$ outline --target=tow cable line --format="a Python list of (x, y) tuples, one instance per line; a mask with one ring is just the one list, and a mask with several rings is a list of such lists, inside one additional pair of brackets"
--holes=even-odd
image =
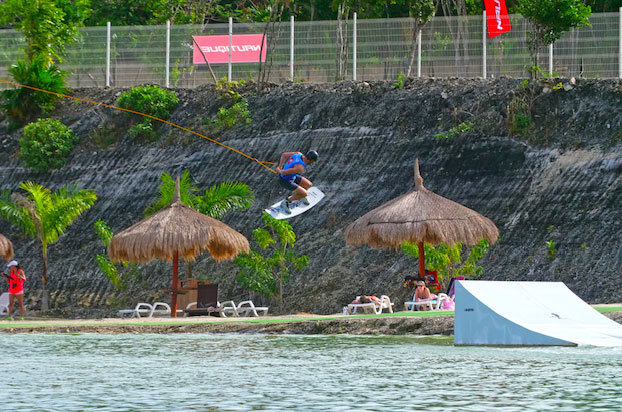
[(77, 97), (54, 92), (10, 81), (0, 79), (0, 82), (24, 88), (26, 88), (41, 92), (55, 95), (60, 97), (72, 99), (97, 105), (109, 108), (136, 114), (150, 118), (199, 136), (209, 141), (219, 145), (251, 160), (257, 163), (271, 172), (276, 174), (278, 172), (265, 165), (272, 164), (277, 164), (274, 162), (261, 161), (236, 149), (226, 145), (214, 139), (208, 137), (195, 131), (154, 116), (148, 115), (148, 114), (103, 103)]

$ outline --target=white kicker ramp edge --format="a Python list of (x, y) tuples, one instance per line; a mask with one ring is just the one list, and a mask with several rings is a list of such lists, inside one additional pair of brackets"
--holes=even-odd
[(493, 345), (498, 346), (547, 345), (559, 345), (570, 346), (581, 345), (604, 346), (622, 346), (622, 325), (604, 316), (578, 297), (563, 282), (512, 282), (490, 281), (456, 281), (455, 298), (454, 345)]

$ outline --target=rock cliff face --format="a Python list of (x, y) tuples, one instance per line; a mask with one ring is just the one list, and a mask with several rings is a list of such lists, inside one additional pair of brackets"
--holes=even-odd
[[(389, 294), (398, 305), (412, 292), (401, 286), (404, 276), (417, 272), (417, 261), (401, 253), (345, 246), (344, 231), (347, 225), (368, 211), (412, 188), (414, 159), (418, 157), (426, 188), (475, 210), (492, 219), (500, 229), (500, 239), (480, 262), (484, 268), (482, 279), (563, 281), (583, 299), (593, 303), (622, 302), (621, 192), (622, 188), (622, 82), (550, 80), (527, 83), (519, 80), (411, 79), (398, 89), (391, 83), (346, 82), (333, 85), (290, 84), (274, 86), (257, 95), (255, 85), (244, 86), (253, 122), (217, 136), (218, 140), (261, 160), (276, 161), (282, 151), (317, 149), (321, 160), (308, 168), (307, 176), (328, 195), (316, 208), (290, 221), (297, 234), (297, 250), (309, 256), (309, 267), (293, 276), (286, 288), (284, 311), (334, 313), (358, 294)], [(62, 100), (51, 115), (72, 128), (82, 139), (63, 168), (46, 173), (36, 173), (24, 168), (18, 157), (20, 130), (9, 132), (6, 118), (0, 124), (0, 188), (15, 190), (21, 181), (33, 180), (52, 188), (75, 181), (95, 190), (99, 199), (49, 250), (49, 284), (54, 308), (76, 315), (106, 311), (106, 305), (167, 298), (157, 291), (170, 286), (171, 263), (155, 262), (142, 266), (127, 291), (116, 292), (94, 263), (94, 256), (104, 250), (92, 227), (100, 217), (117, 233), (142, 218), (145, 206), (155, 200), (160, 173), (178, 174), (187, 168), (202, 188), (232, 179), (250, 184), (257, 198), (250, 210), (229, 214), (223, 221), (252, 239), (252, 230), (260, 225), (261, 210), (285, 195), (271, 173), (250, 160), (213, 143), (170, 126), (161, 126), (157, 142), (136, 142), (126, 133), (132, 119), (125, 114), (91, 104)], [(181, 103), (169, 121), (206, 134), (202, 119), (213, 115), (224, 102), (212, 85), (177, 91)], [(6, 222), (0, 222), (0, 232), (11, 238), (29, 276), (27, 300), (31, 309), (36, 309), (42, 267), (40, 244), (22, 236)], [(236, 267), (230, 262), (218, 264), (204, 254), (193, 267), (194, 276), (207, 275), (221, 284), (221, 297), (234, 298), (248, 295), (235, 284)], [(114, 105), (120, 90), (74, 89), (68, 94)], [(547, 256), (547, 241), (553, 241), (557, 252), (553, 259)], [(519, 125), (517, 115), (532, 112), (532, 119)], [(459, 124), (468, 125), (459, 133), (450, 133)], [(101, 143), (107, 138), (114, 142), (106, 146)], [(449, 138), (434, 138), (439, 132)]]

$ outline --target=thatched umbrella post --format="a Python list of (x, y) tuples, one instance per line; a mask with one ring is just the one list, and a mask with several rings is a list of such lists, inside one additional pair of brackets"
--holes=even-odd
[[(423, 241), (419, 241), (418, 244), (419, 262), (418, 266), (419, 270), (419, 277), (424, 279), (425, 275), (425, 254), (424, 245)], [(414, 177), (415, 183), (415, 191), (421, 190), (421, 188), (424, 188), (423, 183), (423, 179), (420, 174), (418, 161), (418, 157), (415, 161)]]
[(347, 243), (357, 245), (365, 244), (378, 248), (397, 249), (406, 241), (417, 243), (419, 254), (419, 276), (425, 277), (425, 263), (424, 242), (432, 244), (446, 243), (451, 245), (460, 242), (467, 245), (475, 245), (484, 237), (492, 244), (498, 239), (498, 229), (491, 220), (468, 208), (436, 194), (425, 188), (419, 169), (419, 162), (416, 158), (414, 170), (414, 189), (386, 203), (367, 213), (348, 226), (345, 234)]
[(0, 235), (0, 256), (4, 257), (6, 261), (10, 261), (13, 258), (14, 254), (14, 249), (12, 244), (11, 241), (1, 234)]
[(175, 193), (171, 202), (168, 206), (119, 233), (112, 238), (108, 249), (108, 255), (113, 262), (127, 261), (139, 263), (145, 263), (155, 258), (172, 261), (173, 270), (171, 291), (171, 317), (177, 317), (177, 295), (179, 291), (178, 269), (180, 257), (186, 260), (194, 260), (196, 255), (206, 248), (216, 261), (234, 258), (239, 252), (250, 252), (249, 242), (243, 235), (221, 222), (202, 214), (181, 202), (178, 175), (176, 184)]
[(177, 309), (177, 296), (179, 294), (175, 291), (179, 288), (178, 275), (178, 268), (179, 252), (176, 250), (173, 255), (173, 267), (171, 293), (171, 309), (174, 314), (174, 317), (176, 317)]

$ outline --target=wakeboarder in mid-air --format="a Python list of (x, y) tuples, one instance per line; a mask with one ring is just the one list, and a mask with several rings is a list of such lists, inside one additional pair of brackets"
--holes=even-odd
[(281, 202), (281, 207), (285, 213), (290, 214), (292, 203), (298, 200), (300, 204), (307, 206), (309, 202), (307, 198), (308, 190), (312, 187), (312, 182), (300, 175), (305, 171), (306, 167), (318, 160), (318, 153), (314, 150), (310, 150), (305, 154), (298, 152), (286, 152), (281, 155), (279, 163), (275, 171), (279, 174), (278, 179), (281, 186), (294, 192)]

